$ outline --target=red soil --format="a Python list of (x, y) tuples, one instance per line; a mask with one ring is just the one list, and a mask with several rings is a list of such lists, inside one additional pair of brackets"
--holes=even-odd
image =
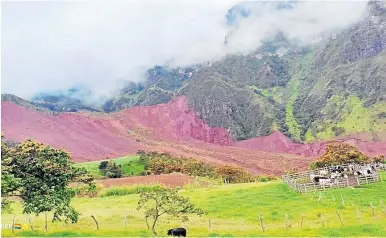
[[(135, 153), (138, 149), (153, 150), (170, 153), (177, 156), (192, 157), (212, 163), (239, 165), (255, 173), (279, 174), (291, 168), (305, 168), (312, 158), (324, 152), (326, 142), (303, 145), (293, 143), (278, 131), (266, 137), (261, 137), (235, 143), (226, 129), (220, 128), (211, 128), (205, 123), (189, 108), (185, 97), (177, 97), (168, 103), (151, 106), (130, 108), (119, 112), (108, 114), (72, 113), (65, 113), (55, 116), (25, 108), (9, 102), (2, 102), (2, 128), (7, 138), (19, 141), (29, 138), (35, 139), (57, 148), (63, 148), (72, 153), (73, 159), (78, 162), (109, 158)], [(362, 151), (373, 155), (378, 154), (386, 154), (386, 143), (379, 143), (360, 141), (348, 141), (357, 145)]]
[[(296, 154), (309, 157), (313, 157), (318, 156), (324, 153), (326, 146), (329, 142), (326, 141), (307, 144), (300, 144), (294, 143), (288, 138), (279, 132), (275, 132), (268, 136), (255, 138), (253, 138), (248, 140), (236, 142), (236, 146), (238, 147), (251, 149), (263, 151), (275, 151), (283, 153), (287, 153)], [(357, 147), (361, 151), (372, 156), (381, 155), (386, 155), (386, 142), (371, 142), (355, 138), (350, 137), (332, 141), (333, 142), (346, 143)]]
[(163, 175), (159, 175), (139, 176), (127, 177), (115, 179), (110, 179), (98, 180), (97, 182), (101, 184), (105, 187), (126, 186), (141, 184), (161, 184), (171, 188), (178, 187), (176, 186), (182, 187), (187, 184), (192, 184), (193, 180), (190, 176), (182, 174), (167, 174)]

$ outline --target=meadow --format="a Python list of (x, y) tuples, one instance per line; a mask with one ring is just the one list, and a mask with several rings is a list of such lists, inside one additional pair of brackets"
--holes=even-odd
[[(182, 223), (179, 219), (171, 217), (161, 217), (160, 222), (157, 226), (158, 236), (166, 236), (167, 229), (183, 226), (188, 230), (188, 236), (225, 236), (229, 237), (244, 236), (370, 236), (382, 237), (386, 235), (386, 208), (384, 204), (386, 200), (386, 173), (382, 172), (382, 182), (368, 185), (357, 188), (348, 188), (328, 190), (321, 193), (298, 194), (281, 181), (258, 182), (239, 184), (225, 184), (221, 185), (213, 184), (209, 187), (199, 187), (187, 186), (180, 191), (181, 195), (189, 197), (194, 204), (207, 211), (208, 215), (198, 216), (190, 216), (189, 221)], [(113, 196), (101, 196), (93, 198), (73, 198), (72, 205), (82, 214), (77, 224), (66, 224), (62, 222), (48, 223), (48, 233), (44, 229), (44, 213), (38, 216), (30, 215), (34, 231), (29, 228), (22, 230), (15, 230), (14, 235), (10, 229), (2, 229), (3, 236), (134, 236), (149, 237), (154, 235), (147, 229), (143, 213), (136, 210), (139, 194), (130, 192), (129, 195)], [(12, 206), (14, 210), (12, 214), (4, 214), (2, 218), (2, 224), (12, 223), (15, 214), (15, 223), (28, 223), (28, 216), (22, 213), (22, 206), (16, 201)], [(99, 224), (98, 231), (91, 215), (95, 216)], [(262, 217), (265, 231), (261, 227), (260, 213)], [(52, 219), (52, 214), (48, 213), (48, 217)]]
[[(133, 175), (136, 176), (141, 174), (144, 170), (144, 164), (138, 161), (139, 157), (138, 155), (130, 155), (128, 156), (111, 159), (112, 161), (118, 165), (122, 166), (123, 175), (125, 176), (129, 176)], [(103, 176), (98, 167), (99, 165), (103, 160), (102, 161), (98, 161), (79, 163), (75, 164), (75, 167), (83, 167), (87, 169), (91, 175), (92, 175), (96, 178), (102, 178)], [(108, 162), (109, 159), (104, 160)]]

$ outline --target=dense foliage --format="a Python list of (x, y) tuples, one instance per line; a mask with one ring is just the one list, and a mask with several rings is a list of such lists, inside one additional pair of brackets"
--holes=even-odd
[[(70, 204), (72, 198), (75, 194), (74, 189), (70, 188), (69, 184), (73, 182), (86, 184), (91, 187), (95, 187), (92, 178), (84, 168), (75, 168), (68, 153), (60, 149), (55, 149), (33, 140), (27, 140), (11, 148), (3, 141), (2, 142), (2, 199), (12, 194), (20, 196), (23, 207), (23, 213), (29, 214), (33, 213), (37, 215), (40, 213), (53, 211), (53, 221), (60, 220), (64, 218), (66, 222), (70, 221), (73, 223), (77, 222), (79, 214)], [(2, 207), (7, 208), (8, 202), (2, 202)]]
[(102, 161), (99, 166), (99, 168), (101, 172), (105, 177), (112, 178), (118, 178), (122, 177), (123, 174), (122, 167), (121, 165), (118, 165), (110, 160), (111, 161)]
[(352, 163), (367, 163), (371, 161), (369, 157), (363, 153), (359, 151), (356, 147), (346, 144), (342, 143), (343, 144), (330, 144), (328, 145), (325, 153), (316, 161), (311, 164), (311, 168), (319, 168), (327, 166), (343, 164)]
[(155, 228), (160, 216), (165, 215), (176, 217), (180, 217), (186, 221), (188, 214), (196, 214), (200, 215), (205, 213), (201, 209), (196, 207), (191, 203), (190, 204), (189, 198), (183, 197), (178, 194), (178, 189), (161, 188), (151, 192), (142, 192), (140, 195), (140, 199), (138, 202), (138, 210), (143, 209), (148, 228), (150, 228), (148, 222), (148, 218), (151, 218), (153, 221), (151, 228), (154, 235), (158, 235)]
[(222, 166), (218, 166), (207, 164), (201, 161), (191, 158), (174, 157), (167, 153), (163, 153), (151, 152), (147, 153), (143, 151), (139, 151), (140, 157), (140, 162), (144, 163), (147, 174), (170, 174), (168, 173), (178, 172), (195, 176), (210, 177), (208, 178), (220, 179), (227, 183), (238, 183), (255, 181), (255, 178), (249, 173), (243, 169), (235, 166), (227, 165)]

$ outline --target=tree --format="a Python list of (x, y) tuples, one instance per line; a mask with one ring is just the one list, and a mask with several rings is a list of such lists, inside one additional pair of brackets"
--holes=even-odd
[(17, 188), (13, 188), (13, 191), (17, 191), (20, 195), (23, 208), (23, 212), (28, 214), (32, 213), (39, 214), (45, 212), (54, 211), (53, 221), (61, 221), (63, 216), (66, 222), (70, 221), (73, 223), (77, 223), (79, 214), (74, 208), (70, 206), (70, 202), (76, 191), (68, 186), (72, 182), (85, 183), (91, 187), (95, 186), (93, 179), (84, 168), (75, 168), (68, 153), (60, 149), (55, 149), (33, 140), (27, 140), (9, 151), (13, 152), (7, 157), (12, 158), (9, 173), (19, 181)]
[(102, 161), (99, 165), (98, 167), (100, 171), (104, 174), (105, 172), (106, 167), (107, 169), (108, 161)]
[(104, 170), (104, 175), (109, 178), (118, 178), (122, 177), (123, 172), (122, 171), (121, 165), (116, 165), (114, 162), (110, 161), (109, 161), (105, 169)]
[(13, 160), (14, 148), (8, 146), (4, 139), (4, 135), (2, 133), (1, 138), (1, 193), (1, 213), (7, 212), (11, 212), (11, 206), (10, 206), (12, 202), (7, 199), (8, 196), (12, 195), (12, 193), (18, 189), (20, 185), (19, 179), (15, 177), (12, 173), (13, 166)]
[(358, 150), (356, 147), (343, 143), (339, 144), (334, 144), (332, 143), (327, 145), (326, 152), (316, 161), (310, 164), (311, 169), (319, 168), (327, 166), (343, 164), (352, 163), (366, 163), (370, 162), (370, 158), (366, 155)]
[(226, 166), (216, 167), (215, 172), (216, 176), (221, 178), (227, 182), (225, 183), (236, 183), (249, 182), (253, 180), (253, 177), (249, 173), (242, 169), (241, 168), (229, 165), (224, 165)]
[(375, 163), (385, 163), (386, 161), (386, 159), (384, 155), (379, 155), (381, 156), (376, 156), (371, 160)]
[[(147, 223), (149, 217), (150, 218), (153, 219), (153, 223), (151, 227), (152, 231), (155, 236), (157, 235), (155, 228), (157, 222), (161, 216), (166, 214), (171, 216), (180, 217), (184, 220), (187, 220), (187, 214), (194, 214), (201, 215), (205, 213), (205, 212), (191, 204), (188, 198), (178, 195), (178, 189), (161, 188), (160, 190), (149, 192), (142, 192), (140, 195), (140, 199), (138, 202), (138, 210), (144, 209), (145, 217)], [(148, 222), (147, 224), (149, 229)]]

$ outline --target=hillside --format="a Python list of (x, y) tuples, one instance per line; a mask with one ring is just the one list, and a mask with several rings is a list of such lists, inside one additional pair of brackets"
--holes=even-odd
[[(72, 153), (74, 161), (91, 161), (117, 157), (136, 153), (138, 149), (163, 151), (178, 156), (191, 157), (212, 163), (240, 165), (254, 173), (280, 174), (292, 168), (303, 168), (307, 167), (312, 158), (324, 152), (326, 142), (310, 144), (296, 144), (278, 132), (266, 137), (261, 137), (239, 142), (232, 139), (229, 131), (222, 128), (212, 128), (202, 121), (192, 108), (188, 106), (186, 97), (181, 96), (174, 99), (168, 103), (151, 106), (139, 106), (108, 114), (84, 112), (80, 113), (62, 113), (55, 115), (20, 106), (8, 101), (2, 102), (2, 129), (7, 138), (19, 141), (29, 138), (33, 138), (57, 148), (63, 148)], [(386, 142), (371, 142), (356, 140), (347, 141), (357, 146), (364, 152), (373, 155), (386, 154)]]
[[(362, 21), (339, 33), (325, 36), (321, 42), (307, 47), (301, 47), (289, 40), (282, 34), (278, 33), (276, 37), (268, 38), (254, 51), (248, 54), (230, 55), (221, 60), (188, 68), (171, 69), (158, 66), (148, 71), (147, 82), (139, 87), (134, 84), (124, 90), (115, 99), (108, 102), (110, 111), (138, 105), (152, 105), (169, 101), (174, 97), (180, 95), (187, 96), (189, 104), (209, 126), (229, 129), (233, 139), (244, 140), (258, 136), (268, 135), (277, 130), (297, 141), (307, 142), (332, 139), (342, 136), (348, 136), (360, 133), (367, 133), (367, 139), (374, 141), (386, 141), (386, 135), (386, 77), (386, 54), (385, 50), (386, 40), (386, 12), (383, 1), (373, 1), (368, 3), (368, 13)], [(248, 5), (231, 10), (228, 16), (229, 24), (238, 17), (248, 17)], [(232, 41), (230, 36), (226, 41)], [(235, 12), (241, 15), (234, 16)]]

